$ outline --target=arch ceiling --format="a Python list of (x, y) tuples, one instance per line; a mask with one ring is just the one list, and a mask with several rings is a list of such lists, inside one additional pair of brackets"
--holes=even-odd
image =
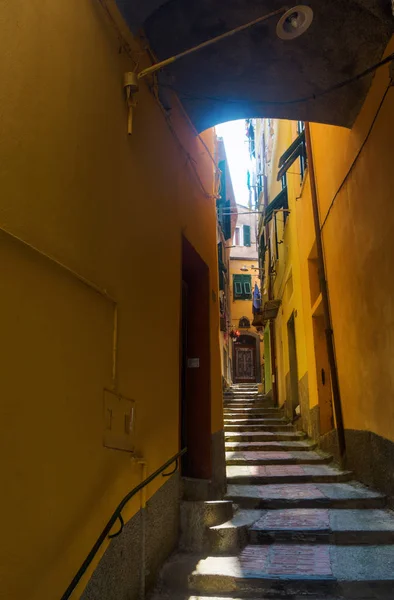
[[(314, 20), (309, 30), (300, 37), (290, 41), (279, 40), (275, 32), (277, 16), (176, 62), (165, 69), (158, 78), (164, 92), (168, 86), (176, 90), (191, 118), (200, 131), (224, 121), (250, 117), (271, 117), (314, 121), (351, 127), (361, 107), (371, 82), (370, 76), (329, 94), (306, 102), (286, 103), (291, 100), (317, 93), (359, 73), (379, 60), (392, 34), (394, 21), (391, 10), (391, 0), (305, 0), (314, 12)], [(119, 8), (133, 33), (143, 30), (158, 60), (162, 60), (229, 30), (286, 5), (290, 7), (298, 3), (282, 0), (154, 0), (117, 0)]]

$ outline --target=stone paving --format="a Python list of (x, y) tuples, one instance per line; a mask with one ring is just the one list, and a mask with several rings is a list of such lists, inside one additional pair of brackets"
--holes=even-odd
[(226, 461), (227, 465), (252, 465), (259, 464), (263, 465), (268, 464), (322, 464), (331, 462), (332, 457), (315, 452), (279, 451), (281, 452), (269, 451), (233, 451), (231, 452), (226, 452)]
[[(210, 555), (175, 555), (166, 566), (163, 579), (166, 583), (156, 600), (235, 600), (240, 599), (285, 600), (394, 600), (394, 513), (387, 509), (385, 495), (351, 479), (352, 474), (335, 467), (331, 457), (317, 451), (316, 445), (286, 424), (281, 411), (268, 405), (266, 401), (250, 391), (242, 399), (242, 387), (238, 386), (234, 394), (228, 394), (225, 403), (225, 440), (228, 486), (226, 499), (232, 501), (237, 511), (231, 520), (211, 528), (215, 544)], [(273, 425), (284, 427), (283, 431), (274, 430)]]

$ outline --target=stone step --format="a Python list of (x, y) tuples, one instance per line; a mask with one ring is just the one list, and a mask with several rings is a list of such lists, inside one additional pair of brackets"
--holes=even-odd
[(316, 443), (308, 441), (286, 441), (280, 442), (280, 441), (258, 442), (245, 442), (243, 441), (237, 442), (225, 441), (225, 448), (226, 452), (235, 451), (295, 451), (293, 450), (302, 451), (308, 451), (313, 450), (317, 447)]
[(291, 508), (329, 508), (352, 509), (377, 509), (384, 508), (386, 503), (386, 497), (356, 482), (328, 484), (324, 483), (310, 484), (290, 484), (246, 485), (232, 484), (228, 485), (226, 499), (231, 500), (244, 509), (257, 509), (268, 508), (272, 509)]
[(325, 464), (329, 463), (334, 459), (331, 455), (315, 452), (311, 452), (305, 451), (301, 452), (279, 451), (243, 451), (238, 452), (226, 452), (226, 465), (261, 465), (304, 464)]
[(227, 411), (231, 410), (238, 411), (249, 411), (253, 412), (259, 410), (264, 411), (268, 413), (277, 413), (284, 414), (283, 409), (277, 407), (271, 406), (255, 406), (254, 403), (240, 403), (228, 402), (224, 404), (224, 410)]
[(252, 442), (275, 441), (297, 441), (306, 439), (306, 434), (302, 432), (288, 432), (278, 433), (254, 431), (236, 432), (225, 432), (225, 442)]
[(258, 401), (252, 402), (239, 401), (237, 402), (228, 402), (224, 401), (224, 406), (223, 404), (225, 410), (231, 409), (232, 410), (240, 409), (247, 410), (258, 409), (263, 410), (267, 410), (271, 409), (278, 410), (271, 406), (266, 403)]
[(266, 399), (264, 396), (255, 391), (239, 390), (241, 391), (225, 392), (223, 395), (224, 398), (229, 399), (253, 399), (255, 398)]
[(352, 477), (352, 471), (342, 471), (334, 467), (326, 465), (279, 465), (261, 466), (248, 465), (244, 466), (227, 466), (226, 470), (228, 483), (235, 484), (248, 485), (252, 484), (256, 485), (282, 483), (338, 483), (349, 481)]
[[(299, 595), (320, 594), (324, 597), (331, 595), (366, 598), (369, 592), (373, 598), (381, 598), (380, 593), (392, 593), (394, 585), (394, 545), (372, 546), (352, 546), (351, 553), (346, 546), (272, 544), (264, 546), (249, 545), (237, 556), (210, 556), (199, 560), (196, 556), (178, 558), (178, 565), (174, 564), (172, 582), (196, 594), (238, 594), (242, 597), (261, 597), (264, 593), (271, 598), (293, 598)], [(186, 572), (190, 573), (186, 578), (179, 575)], [(185, 564), (180, 569), (179, 559)]]
[(284, 417), (283, 413), (275, 410), (263, 409), (228, 409), (224, 408), (224, 418), (233, 418), (237, 419), (241, 418), (246, 419), (265, 419), (270, 418), (283, 421)]
[(251, 394), (247, 394), (243, 393), (244, 394), (224, 394), (223, 397), (226, 402), (235, 404), (237, 403), (252, 404), (256, 402), (260, 402), (272, 406), (272, 400), (261, 395), (255, 394), (256, 393)]
[(242, 425), (247, 424), (264, 426), (265, 425), (290, 425), (289, 421), (283, 418), (277, 417), (277, 418), (270, 416), (267, 417), (238, 415), (232, 416), (225, 415), (224, 422), (225, 425)]
[(218, 526), (210, 527), (207, 533), (207, 537), (209, 549), (212, 554), (235, 554), (241, 551), (249, 542), (249, 531), (254, 522), (260, 518), (260, 511), (256, 510), (238, 510), (232, 519)]
[[(175, 593), (163, 590), (159, 590), (153, 596), (149, 596), (149, 600), (245, 600), (245, 596), (241, 599), (237, 594), (229, 596), (228, 594), (224, 596), (199, 595), (197, 596), (188, 594), (190, 592), (182, 593)], [(292, 597), (292, 600), (343, 600), (345, 598), (337, 596), (333, 597), (332, 595), (328, 596), (325, 593), (324, 595), (312, 596), (308, 594), (307, 599), (303, 596)], [(248, 596), (247, 600), (272, 600), (273, 596), (268, 597), (264, 595), (264, 597), (260, 596), (259, 598), (255, 597), (252, 598)], [(390, 591), (390, 596), (379, 595), (379, 600), (393, 600), (392, 596)], [(377, 600), (376, 596), (370, 596), (366, 597), (364, 596), (361, 600)]]
[(224, 500), (216, 501), (182, 501), (180, 505), (180, 530), (179, 547), (183, 550), (191, 552), (198, 552), (211, 549), (207, 535), (209, 528), (213, 526), (217, 526), (229, 521), (233, 518), (233, 502)]
[(256, 401), (256, 400), (265, 402), (272, 405), (273, 403), (272, 399), (260, 394), (253, 392), (237, 392), (235, 393), (224, 393), (223, 398), (229, 401), (238, 401), (243, 400), (246, 402)]
[(256, 520), (249, 530), (249, 540), (251, 544), (292, 543), (305, 543), (361, 545), (367, 544), (374, 545), (394, 544), (394, 513), (388, 510), (377, 510), (321, 509), (297, 509), (270, 510), (262, 511), (260, 518)]
[(232, 424), (224, 422), (224, 428), (225, 432), (246, 432), (250, 431), (255, 432), (268, 432), (272, 431), (277, 432), (295, 432), (294, 427), (290, 424), (284, 422), (281, 424), (268, 424), (270, 423), (262, 424), (255, 424), (248, 422), (243, 423), (245, 424)]

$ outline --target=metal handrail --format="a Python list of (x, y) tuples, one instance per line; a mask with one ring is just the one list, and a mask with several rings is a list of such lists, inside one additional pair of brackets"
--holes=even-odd
[[(138, 485), (126, 495), (115, 510), (95, 543), (78, 571), (60, 600), (68, 600), (94, 558), (103, 543), (107, 537), (112, 538), (117, 536), (123, 531), (124, 523), (121, 513), (126, 504), (141, 490), (161, 474), (165, 477), (172, 475), (176, 470), (178, 466), (178, 459), (187, 452), (187, 448), (184, 448)], [(114, 534), (108, 535), (118, 518), (120, 522), (120, 529)], [(170, 465), (175, 462), (175, 469), (168, 473), (163, 473)]]

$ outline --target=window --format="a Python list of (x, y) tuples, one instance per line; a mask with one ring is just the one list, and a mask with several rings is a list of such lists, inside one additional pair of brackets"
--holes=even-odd
[(238, 227), (235, 228), (234, 239), (234, 244), (235, 246), (239, 246), (241, 245), (240, 240), (240, 228)]
[[(306, 150), (305, 152), (300, 154), (300, 167), (301, 183), (302, 183), (304, 176), (306, 168), (307, 159), (306, 154)], [(305, 123), (302, 121), (297, 121), (297, 133), (300, 134), (305, 131)]]
[(297, 137), (294, 141), (279, 159), (277, 180), (280, 181), (289, 169), (298, 158), (300, 158), (301, 164), (301, 171), (303, 175), (303, 168), (305, 171), (306, 157), (305, 134), (305, 130), (303, 130)]
[(244, 300), (248, 299), (249, 301), (252, 297), (251, 280), (251, 275), (235, 274), (233, 277), (233, 284), (234, 300), (238, 300), (240, 299)]
[(225, 240), (231, 239), (231, 205), (230, 200), (226, 199), (226, 161), (219, 161), (219, 168), (221, 172), (220, 179), (220, 195), (216, 202), (218, 220), (220, 224)]
[(243, 225), (243, 245), (249, 247), (251, 246), (251, 229), (249, 225)]
[(274, 215), (275, 211), (283, 209), (284, 210), (288, 210), (288, 202), (287, 187), (285, 187), (270, 203), (265, 209), (264, 214), (264, 225), (267, 225)]
[(222, 242), (218, 243), (218, 260), (219, 282), (219, 290), (225, 290), (225, 286), (226, 282), (225, 274), (227, 271), (227, 269), (223, 261), (223, 247)]

